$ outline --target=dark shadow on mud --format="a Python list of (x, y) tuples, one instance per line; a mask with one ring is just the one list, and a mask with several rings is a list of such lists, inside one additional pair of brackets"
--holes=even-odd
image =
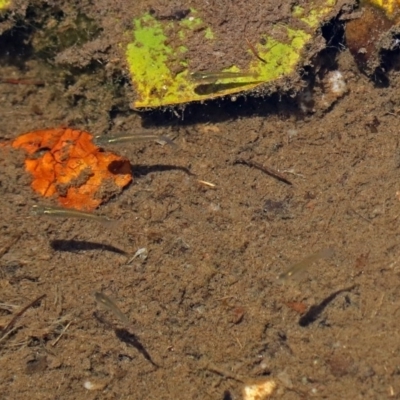
[(155, 363), (152, 359), (149, 353), (144, 346), (140, 341), (136, 335), (130, 332), (124, 328), (118, 328), (113, 324), (109, 322), (103, 317), (96, 312), (94, 312), (93, 317), (99, 322), (105, 326), (108, 330), (113, 330), (117, 338), (121, 341), (134, 348), (148, 361), (157, 368), (161, 367)]
[(158, 368), (159, 368), (159, 364), (158, 366), (152, 359), (149, 353), (148, 352), (139, 340), (136, 335), (132, 334), (128, 330), (124, 329), (115, 329), (114, 331), (118, 339), (127, 344), (135, 348), (142, 354), (145, 359), (149, 361), (152, 365)]
[[(262, 84), (251, 93), (243, 93), (200, 102), (189, 103), (181, 107), (167, 107), (158, 110), (141, 112), (143, 127), (148, 128), (171, 126), (187, 126), (204, 123), (220, 123), (241, 118), (252, 117), (266, 117), (270, 115), (278, 115), (282, 119), (296, 118), (302, 121), (307, 115), (299, 108), (298, 91), (301, 85), (296, 85), (298, 89), (287, 89), (293, 87), (292, 83), (283, 79), (279, 82), (279, 86), (272, 89), (275, 93), (271, 94), (271, 87), (267, 84)], [(306, 85), (313, 81), (316, 74), (323, 74), (337, 68), (337, 56), (344, 48), (344, 22), (338, 17), (329, 21), (321, 27), (322, 35), (326, 42), (326, 47), (319, 52), (312, 60), (313, 68), (305, 68), (299, 72)], [(202, 94), (212, 95), (230, 87), (240, 87), (241, 83), (200, 85), (196, 90)]]
[(223, 400), (233, 400), (233, 398), (230, 392), (228, 390), (224, 392), (223, 395)]
[(356, 284), (344, 289), (341, 289), (333, 293), (326, 298), (319, 304), (311, 306), (308, 312), (299, 319), (299, 326), (306, 327), (316, 321), (321, 314), (324, 310), (339, 294), (350, 291), (356, 287)]
[(300, 119), (304, 119), (304, 115), (300, 109), (294, 92), (283, 94), (281, 92), (273, 95), (263, 94), (238, 94), (232, 97), (224, 97), (212, 100), (201, 102), (190, 103), (180, 107), (168, 107), (161, 109), (140, 112), (143, 128), (149, 128), (173, 126), (178, 125), (182, 127), (205, 123), (220, 123), (237, 119), (257, 116), (266, 117), (270, 115), (279, 114), (282, 119), (291, 118), (295, 115)]
[[(0, 35), (0, 65), (14, 65), (21, 69), (24, 69), (24, 63), (32, 57), (33, 53), (32, 47), (29, 43), (29, 38), (32, 33), (33, 29), (21, 21), (17, 21), (14, 27)], [(0, 22), (2, 22), (1, 17), (0, 18)], [(1, 78), (7, 78), (6, 76)]]
[(83, 241), (71, 240), (53, 240), (49, 243), (54, 250), (58, 251), (71, 252), (76, 252), (90, 250), (103, 250), (126, 256), (129, 254), (123, 250), (118, 248), (111, 245), (94, 242)]
[(150, 173), (156, 172), (175, 171), (180, 171), (190, 176), (196, 176), (189, 169), (185, 167), (172, 165), (157, 164), (155, 165), (148, 166), (144, 165), (131, 165), (133, 175), (136, 177), (145, 176)]

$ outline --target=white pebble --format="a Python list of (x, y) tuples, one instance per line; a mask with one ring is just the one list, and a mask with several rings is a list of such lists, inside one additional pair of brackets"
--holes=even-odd
[(95, 382), (87, 380), (88, 381), (85, 381), (83, 386), (88, 390), (103, 390), (107, 384), (99, 382)]
[(328, 75), (328, 83), (329, 81), (331, 91), (338, 97), (339, 97), (343, 96), (346, 92), (347, 90), (347, 86), (342, 73), (340, 71), (336, 70), (331, 72)]

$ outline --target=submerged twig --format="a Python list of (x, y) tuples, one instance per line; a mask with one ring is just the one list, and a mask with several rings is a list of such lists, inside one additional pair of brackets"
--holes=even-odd
[(266, 64), (267, 63), (266, 60), (261, 57), (251, 42), (246, 38), (245, 39), (246, 41), (248, 46), (255, 57), (262, 62)]
[(17, 327), (15, 327), (11, 329), (3, 335), (0, 339), (0, 343), (5, 340), (9, 335), (10, 337), (12, 333), (17, 330)]
[(0, 78), (0, 83), (17, 84), (27, 85), (44, 86), (45, 84), (45, 82), (44, 81), (26, 78), (2, 78), (1, 80)]
[(45, 293), (34, 300), (24, 307), (17, 313), (15, 315), (2, 331), (2, 336), (0, 339), (1, 340), (5, 337), (9, 330), (14, 326), (16, 322), (27, 310), (35, 305), (47, 295)]
[(275, 169), (263, 165), (251, 160), (246, 160), (241, 158), (237, 158), (234, 163), (239, 164), (244, 164), (251, 167), (258, 169), (274, 178), (283, 182), (290, 185), (293, 185), (291, 181), (288, 180), (285, 176)]
[(16, 244), (21, 237), (22, 235), (22, 233), (18, 233), (17, 235), (12, 238), (11, 239), (9, 242), (0, 249), (0, 258), (6, 254), (11, 248), (14, 244)]
[(53, 348), (57, 343), (58, 343), (61, 338), (65, 333), (71, 324), (72, 323), (72, 319), (64, 328), (60, 334), (55, 341), (51, 344)]
[(203, 368), (204, 369), (211, 372), (216, 374), (224, 378), (225, 379), (231, 379), (241, 383), (244, 383), (244, 379), (241, 378), (241, 377), (224, 370), (214, 365), (210, 364), (206, 364)]

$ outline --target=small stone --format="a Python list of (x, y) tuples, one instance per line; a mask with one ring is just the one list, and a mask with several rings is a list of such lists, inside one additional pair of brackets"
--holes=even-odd
[(106, 383), (104, 382), (97, 381), (91, 380), (86, 380), (83, 386), (88, 390), (102, 390), (106, 387)]
[(276, 382), (272, 380), (264, 380), (266, 381), (261, 381), (257, 383), (246, 385), (243, 389), (243, 400), (264, 400), (268, 398), (272, 394), (276, 387)]

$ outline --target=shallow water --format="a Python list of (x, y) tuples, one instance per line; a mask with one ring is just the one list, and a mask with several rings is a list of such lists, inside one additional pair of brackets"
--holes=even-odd
[[(399, 296), (399, 159), (398, 130), (400, 76), (397, 70), (388, 71), (390, 86), (382, 88), (360, 73), (346, 48), (337, 55), (337, 66), (345, 78), (349, 92), (326, 108), (321, 85), (314, 89), (315, 110), (304, 113), (296, 100), (289, 97), (246, 98), (189, 106), (184, 111), (139, 113), (130, 109), (133, 89), (122, 82), (117, 91), (104, 84), (118, 68), (110, 64), (113, 55), (105, 53), (108, 69), (62, 75), (34, 57), (26, 57), (24, 70), (5, 57), (1, 67), (1, 76), (46, 80), (45, 86), (0, 83), (2, 124), (0, 136), (5, 140), (34, 129), (66, 125), (90, 131), (95, 135), (115, 135), (146, 129), (153, 134), (173, 137), (178, 150), (155, 143), (128, 143), (112, 149), (131, 160), (135, 180), (128, 188), (101, 207), (98, 213), (121, 222), (120, 230), (108, 230), (91, 221), (32, 218), (29, 214), (30, 207), (42, 199), (30, 189), (30, 176), (24, 172), (24, 153), (0, 146), (1, 178), (0, 257), (0, 327), (5, 327), (16, 311), (44, 293), (48, 296), (40, 305), (27, 310), (17, 321), (15, 331), (0, 344), (0, 388), (4, 398), (55, 398), (72, 399), (90, 396), (148, 399), (241, 399), (243, 383), (266, 377), (277, 381), (276, 398), (295, 399), (302, 395), (306, 398), (384, 398), (399, 394), (398, 366)], [(296, 285), (280, 285), (275, 278), (293, 262), (330, 246), (336, 249), (335, 257), (323, 261)], [(129, 320), (141, 320), (128, 330), (139, 342), (122, 342), (118, 323), (109, 314), (95, 318), (96, 305), (92, 293), (105, 291), (115, 298)], [(248, 159), (282, 172), (293, 184), (289, 185), (247, 165), (234, 163), (237, 158)], [(287, 304), (305, 303), (310, 322), (304, 327), (304, 317)], [(83, 383), (88, 379), (104, 383), (102, 392), (88, 392)], [(127, 266), (127, 255), (146, 247), (147, 258), (137, 257)], [(283, 373), (292, 388), (278, 380)], [(141, 2), (136, 8), (149, 7), (149, 2)], [(90, 11), (93, 15), (99, 12), (96, 4)]]

